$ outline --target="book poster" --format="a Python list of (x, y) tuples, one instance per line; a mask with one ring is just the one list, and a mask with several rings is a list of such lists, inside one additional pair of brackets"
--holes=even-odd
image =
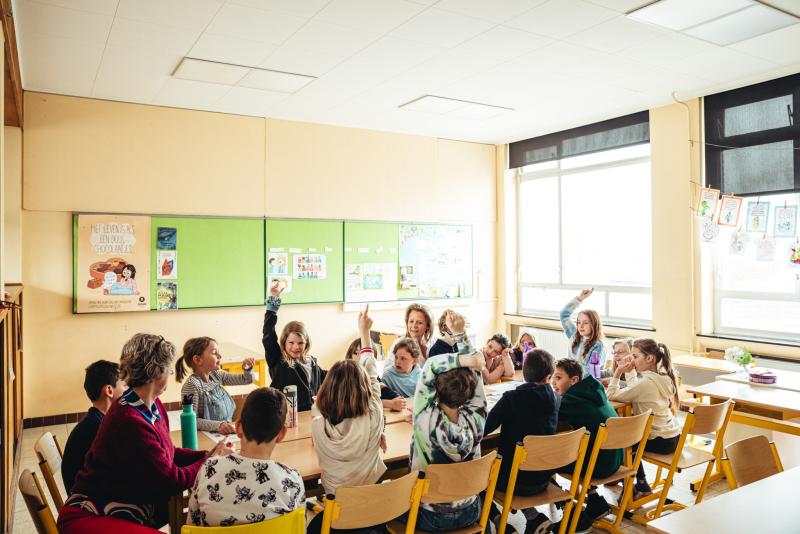
[(774, 237), (788, 237), (792, 238), (796, 236), (797, 232), (798, 206), (794, 205), (790, 206), (784, 205), (775, 207)]
[(157, 232), (157, 241), (156, 245), (158, 250), (176, 250), (177, 238), (177, 229), (170, 227), (158, 227)]
[(157, 279), (162, 280), (176, 280), (178, 277), (177, 273), (178, 269), (177, 258), (177, 252), (174, 250), (157, 250)]
[(724, 195), (721, 200), (719, 215), (717, 223), (721, 226), (738, 226), (739, 214), (743, 201), (742, 197)]
[(719, 189), (702, 188), (699, 195), (697, 210), (697, 214), (702, 217), (713, 217), (715, 212), (719, 194)]
[(766, 233), (768, 229), (768, 219), (770, 203), (768, 202), (748, 202), (746, 224), (746, 231), (749, 232)]
[(321, 280), (326, 278), (326, 255), (322, 254), (297, 254), (293, 256), (294, 262), (293, 278), (297, 280)]
[(288, 275), (288, 254), (283, 252), (270, 252), (268, 256), (268, 275)]
[(177, 282), (158, 282), (156, 294), (157, 294), (157, 310), (174, 310), (178, 309)]
[(88, 215), (77, 215), (77, 249), (75, 279), (75, 308), (77, 313), (131, 311), (147, 311), (150, 307), (150, 218), (146, 216), (108, 215)]
[(277, 287), (283, 289), (283, 294), (290, 293), (292, 290), (292, 278), (287, 275), (269, 275), (269, 281), (270, 287)]

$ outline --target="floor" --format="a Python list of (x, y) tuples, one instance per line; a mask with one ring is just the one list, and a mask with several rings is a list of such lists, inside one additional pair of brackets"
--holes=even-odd
[[(51, 432), (63, 447), (75, 423), (26, 429), (23, 434), (22, 445), (21, 470), (26, 468), (36, 473), (42, 482), (37, 460), (33, 448), (35, 442), (44, 432)], [(676, 475), (674, 484), (669, 496), (674, 500), (687, 504), (694, 503), (694, 496), (689, 489), (689, 482), (701, 478), (705, 466), (700, 466)], [(13, 534), (37, 534), (31, 518), (18, 491), (14, 509)], [(705, 499), (709, 499), (728, 490), (726, 482), (720, 481), (709, 486)], [(631, 533), (646, 533), (646, 528), (642, 525), (625, 519), (622, 525), (622, 530)], [(524, 530), (524, 519), (520, 514), (511, 517), (509, 524), (518, 530), (521, 534)], [(179, 412), (169, 412), (171, 428), (179, 428)], [(541, 506), (540, 510), (551, 516), (559, 514), (556, 510)], [(646, 469), (649, 480), (653, 480), (655, 469), (646, 464)], [(64, 489), (59, 475), (58, 482), (63, 493)], [(594, 528), (591, 532), (604, 532)], [(50, 501), (51, 510), (54, 504)], [(162, 531), (167, 532), (166, 526)], [(608, 493), (609, 497), (614, 494)], [(554, 516), (558, 519), (559, 515)]]

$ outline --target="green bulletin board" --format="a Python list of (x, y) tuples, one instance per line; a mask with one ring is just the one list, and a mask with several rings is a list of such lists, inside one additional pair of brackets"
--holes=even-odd
[(397, 299), (398, 253), (398, 223), (344, 222), (345, 302), (393, 301)]
[(285, 290), (281, 298), (285, 304), (304, 303), (343, 302), (343, 221), (277, 220), (267, 220), (266, 225), (266, 246), (267, 278), (266, 291), (268, 296), (270, 286), (277, 278), (283, 283), (291, 283), (291, 291)]
[[(174, 283), (177, 288), (177, 309), (235, 306), (263, 305), (265, 289), (264, 219), (203, 218), (183, 217), (151, 217), (151, 309), (159, 309), (158, 284), (164, 285)], [(172, 228), (176, 230), (175, 249), (177, 261), (176, 279), (158, 279), (158, 275), (163, 272), (163, 265), (159, 265), (159, 228)]]

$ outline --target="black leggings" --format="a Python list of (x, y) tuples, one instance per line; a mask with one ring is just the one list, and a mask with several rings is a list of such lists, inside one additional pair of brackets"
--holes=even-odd
[[(676, 449), (681, 434), (669, 438), (655, 437), (648, 440), (645, 446), (645, 451), (661, 454), (673, 453)], [(639, 464), (637, 472), (637, 480), (644, 480), (646, 479), (643, 462)], [(635, 455), (638, 444), (632, 447), (632, 450)]]

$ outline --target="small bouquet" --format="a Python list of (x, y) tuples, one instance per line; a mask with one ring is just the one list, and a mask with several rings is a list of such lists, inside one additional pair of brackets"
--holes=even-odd
[(724, 356), (725, 360), (735, 363), (745, 369), (753, 361), (752, 354), (745, 348), (734, 346), (725, 350)]

